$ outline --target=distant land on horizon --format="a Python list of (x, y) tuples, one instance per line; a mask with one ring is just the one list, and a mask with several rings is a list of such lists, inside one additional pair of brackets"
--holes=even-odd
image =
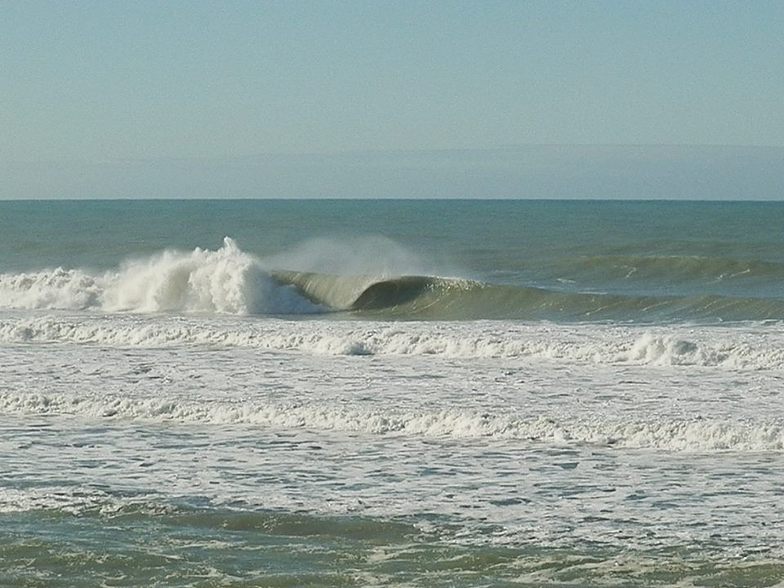
[(182, 158), (34, 161), (0, 161), (0, 199), (235, 198), (462, 198), (774, 200), (784, 199), (784, 147), (772, 146), (674, 145), (520, 145), (485, 149), (460, 149), (373, 151), (351, 151), (331, 153), (286, 153), (226, 158)]

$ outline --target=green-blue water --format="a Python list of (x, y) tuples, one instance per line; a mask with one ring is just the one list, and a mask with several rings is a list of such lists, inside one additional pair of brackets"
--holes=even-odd
[(9, 272), (56, 267), (106, 270), (118, 267), (125, 261), (168, 250), (218, 249), (226, 235), (234, 239), (242, 250), (263, 259), (272, 257), (273, 270), (302, 270), (347, 276), (356, 274), (389, 277), (412, 273), (472, 279), (485, 285), (481, 292), (431, 292), (430, 299), (444, 297), (440, 304), (429, 304), (425, 315), (405, 306), (397, 309), (397, 317), (444, 318), (489, 318), (605, 320), (731, 320), (783, 318), (784, 308), (781, 286), (784, 276), (784, 207), (780, 203), (564, 201), (76, 201), (68, 202), (0, 202), (0, 271)]
[(784, 204), (751, 202), (491, 201), (0, 201), (0, 586), (474, 586), (621, 585), (774, 586), (784, 581), (784, 330)]

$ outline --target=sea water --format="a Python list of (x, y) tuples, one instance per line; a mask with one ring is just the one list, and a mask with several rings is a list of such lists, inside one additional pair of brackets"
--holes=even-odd
[(510, 201), (0, 201), (0, 586), (357, 586), (642, 585), (769, 586), (784, 582), (784, 205), (777, 203)]

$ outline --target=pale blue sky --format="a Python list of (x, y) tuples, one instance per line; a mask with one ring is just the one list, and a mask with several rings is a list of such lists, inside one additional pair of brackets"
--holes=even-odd
[[(328, 190), (330, 165), (306, 178), (297, 177), (297, 154), (340, 155), (343, 176), (369, 152), (423, 151), (407, 185), (404, 166), (392, 152), (384, 165), (397, 165), (400, 196), (443, 196), (457, 191), (436, 178), (478, 169), (477, 162), (445, 165), (442, 150), (484, 151), (483, 162), (501, 147), (536, 145), (586, 145), (765, 146), (744, 173), (766, 173), (774, 191), (757, 197), (779, 198), (784, 141), (784, 1), (521, 2), (482, 1), (462, 2), (318, 2), (72, 1), (0, 0), (0, 197), (194, 196), (194, 188), (177, 184), (178, 170), (221, 167), (224, 171), (205, 180), (223, 195), (252, 195), (375, 196), (371, 174), (353, 187), (348, 179)], [(505, 159), (483, 192), (477, 182), (464, 196), (514, 195), (517, 181), (519, 196), (533, 196), (519, 165)], [(603, 191), (600, 184), (584, 191), (576, 183), (561, 190), (579, 198)], [(263, 169), (281, 185), (274, 189), (248, 158), (265, 157)], [(547, 165), (557, 177), (570, 162), (556, 153)], [(141, 185), (116, 172), (118, 166), (136, 166)], [(680, 197), (669, 180), (663, 183), (659, 196)], [(717, 152), (689, 146), (691, 157), (709, 157)], [(272, 170), (271, 153), (292, 156)], [(649, 150), (643, 159), (658, 164), (662, 150)], [(651, 192), (630, 186), (628, 197)], [(293, 192), (283, 190), (289, 173)], [(681, 189), (701, 183), (696, 176)]]

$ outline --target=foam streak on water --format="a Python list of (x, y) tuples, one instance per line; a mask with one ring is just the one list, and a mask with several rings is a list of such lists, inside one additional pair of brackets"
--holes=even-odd
[[(585, 581), (611, 572), (625, 578), (654, 573), (664, 545), (683, 548), (682, 579), (708, 564), (714, 575), (736, 558), (759, 563), (782, 556), (784, 520), (774, 520), (784, 449), (784, 421), (780, 416), (781, 336), (775, 328), (753, 327), (739, 341), (729, 327), (641, 327), (526, 325), (495, 323), (382, 323), (119, 316), (6, 314), (1, 318), (4, 360), (0, 407), (5, 417), (0, 446), (6, 484), (0, 498), (5, 518), (79, 515), (87, 526), (121, 524), (130, 515), (146, 525), (187, 525), (196, 517), (217, 517), (207, 533), (220, 578), (232, 565), (223, 560), (235, 544), (224, 528), (237, 508), (260, 522), (236, 523), (269, 530), (265, 517), (284, 517), (283, 525), (297, 525), (307, 535), (320, 525), (341, 534), (336, 517), (348, 517), (388, 547), (387, 557), (402, 558), (401, 551), (420, 550), (432, 559), (442, 540), (457, 557), (504, 557), (498, 578), (518, 574), (555, 582), (567, 567)], [(546, 557), (612, 562), (609, 568), (576, 570), (563, 562), (543, 576), (538, 567)], [(199, 556), (170, 542), (160, 552), (192, 561)], [(374, 557), (360, 541), (367, 573)], [(308, 513), (299, 523), (284, 520), (298, 512)], [(182, 583), (194, 569), (182, 562)], [(427, 571), (413, 566), (407, 570), (415, 577)]]
[(5, 204), (0, 210), (0, 584), (28, 586), (416, 586), (593, 585), (772, 586), (784, 580), (784, 450), (783, 209), (771, 206), (623, 203), (199, 203)]
[(555, 360), (565, 364), (578, 363), (663, 366), (672, 365), (754, 370), (784, 369), (784, 336), (776, 325), (748, 324), (731, 326), (639, 326), (527, 324), (492, 321), (462, 323), (298, 320), (168, 316), (25, 313), (0, 312), (0, 342), (10, 344), (74, 343), (126, 347), (168, 347), (186, 345), (251, 348), (261, 350), (293, 351), (321, 355), (439, 356), (459, 359), (495, 358)]

